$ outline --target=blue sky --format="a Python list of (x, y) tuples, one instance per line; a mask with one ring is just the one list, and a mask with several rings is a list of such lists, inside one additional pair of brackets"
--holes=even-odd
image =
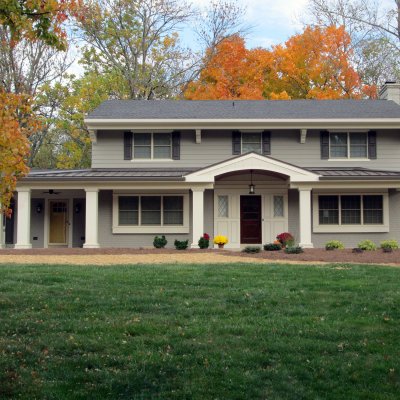
[[(301, 31), (302, 25), (300, 22), (300, 17), (305, 14), (305, 10), (308, 0), (236, 0), (237, 4), (246, 7), (245, 23), (253, 28), (247, 36), (247, 45), (250, 47), (269, 47), (273, 44), (283, 43), (292, 35)], [(211, 0), (192, 0), (192, 3), (198, 6), (207, 6)], [(191, 37), (185, 37), (185, 32), (182, 32), (181, 37), (184, 43), (190, 43)]]

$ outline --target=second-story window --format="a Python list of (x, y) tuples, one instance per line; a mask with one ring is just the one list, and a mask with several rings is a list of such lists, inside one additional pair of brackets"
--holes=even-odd
[(338, 158), (342, 159), (355, 158), (368, 158), (368, 138), (367, 133), (343, 132), (339, 133), (330, 133), (329, 140), (330, 158)]
[(135, 133), (133, 136), (133, 159), (171, 159), (171, 152), (172, 146), (171, 133)]
[(259, 133), (242, 133), (242, 155), (243, 153), (252, 152), (256, 152), (260, 154), (262, 154), (262, 143), (261, 132)]

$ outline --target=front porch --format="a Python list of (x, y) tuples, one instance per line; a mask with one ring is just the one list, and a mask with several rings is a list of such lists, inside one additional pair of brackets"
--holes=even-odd
[(297, 243), (305, 248), (322, 247), (326, 241), (334, 239), (343, 240), (349, 248), (362, 239), (382, 240), (392, 238), (400, 240), (400, 221), (397, 214), (400, 204), (400, 185), (397, 173), (389, 171), (357, 170), (341, 171), (305, 169), (254, 153), (250, 153), (200, 170), (154, 170), (138, 171), (134, 169), (121, 171), (97, 170), (44, 172), (31, 175), (20, 183), (17, 189), (13, 219), (5, 224), (1, 221), (0, 247), (13, 246), (18, 249), (65, 247), (104, 248), (151, 248), (155, 235), (165, 235), (171, 248), (175, 240), (189, 240), (190, 248), (197, 248), (198, 239), (206, 232), (211, 236), (228, 235), (228, 249), (239, 249), (247, 245), (259, 245), (273, 241), (278, 233), (288, 231), (293, 234)]

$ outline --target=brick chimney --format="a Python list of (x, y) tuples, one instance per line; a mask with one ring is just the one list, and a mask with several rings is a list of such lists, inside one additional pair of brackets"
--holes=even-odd
[(391, 81), (386, 81), (384, 85), (382, 87), (379, 93), (379, 98), (381, 99), (388, 100), (392, 100), (398, 104), (400, 104), (400, 84), (399, 82)]

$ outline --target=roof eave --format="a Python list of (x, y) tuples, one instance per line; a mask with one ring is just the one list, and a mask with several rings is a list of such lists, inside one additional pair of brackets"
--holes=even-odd
[(214, 128), (224, 129), (328, 129), (347, 128), (356, 129), (400, 129), (400, 118), (370, 118), (338, 119), (242, 119), (136, 119), (86, 118), (84, 121), (89, 130), (96, 130), (105, 129), (109, 130), (134, 129), (216, 129)]

